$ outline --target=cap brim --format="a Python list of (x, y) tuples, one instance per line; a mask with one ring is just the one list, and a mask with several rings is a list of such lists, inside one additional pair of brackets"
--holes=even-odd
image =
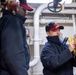
[(26, 4), (20, 4), (23, 8), (29, 11), (33, 11), (33, 8), (30, 6)]
[(64, 29), (64, 26), (60, 26), (56, 25), (56, 26), (50, 29), (50, 30), (54, 31), (58, 29), (59, 28), (60, 29)]
[(64, 29), (64, 26), (59, 26), (60, 29)]

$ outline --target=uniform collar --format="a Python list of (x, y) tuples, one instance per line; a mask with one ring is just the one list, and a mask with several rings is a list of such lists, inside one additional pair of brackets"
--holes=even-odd
[(12, 11), (10, 10), (4, 10), (3, 12), (3, 16), (6, 15), (13, 15)]
[(61, 44), (61, 42), (58, 36), (48, 36), (46, 37), (48, 41), (49, 42), (59, 44)]
[(16, 14), (17, 17), (23, 21), (23, 24), (27, 18), (22, 16), (18, 14)]

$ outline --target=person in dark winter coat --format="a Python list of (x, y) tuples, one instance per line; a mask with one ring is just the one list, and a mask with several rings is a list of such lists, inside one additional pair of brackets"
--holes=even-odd
[(0, 75), (28, 75), (29, 64), (30, 60), (30, 54), (28, 45), (26, 39), (26, 31), (24, 25), (25, 20), (26, 20), (25, 16), (26, 10), (30, 11), (34, 10), (32, 8), (27, 5), (23, 4), (23, 5), (27, 7), (24, 7), (20, 5), (20, 7), (18, 4), (18, 7), (16, 11), (16, 12), (15, 16), (12, 12), (12, 10), (8, 9), (10, 10), (5, 10), (3, 11), (3, 15), (0, 20), (1, 21), (0, 23), (0, 27), (2, 27), (2, 29), (0, 33)]
[(60, 30), (65, 28), (63, 26), (59, 26), (58, 24), (51, 22), (47, 24), (45, 28), (46, 32), (46, 33), (48, 36), (47, 37), (47, 41), (43, 47), (41, 53), (41, 57), (40, 57), (43, 67), (43, 74), (46, 75), (73, 75), (73, 66), (76, 66), (76, 56), (73, 55), (74, 50), (75, 46), (76, 45), (70, 44), (69, 45), (63, 44), (63, 43), (60, 39)]

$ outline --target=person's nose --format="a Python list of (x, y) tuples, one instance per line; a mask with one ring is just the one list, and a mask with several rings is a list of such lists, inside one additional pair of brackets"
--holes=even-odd
[(60, 35), (60, 30), (57, 30), (57, 34)]

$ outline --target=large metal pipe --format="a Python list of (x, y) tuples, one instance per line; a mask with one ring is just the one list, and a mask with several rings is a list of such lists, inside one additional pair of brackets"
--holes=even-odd
[(41, 11), (47, 7), (47, 4), (44, 4), (40, 5), (37, 9), (34, 14), (34, 58), (30, 63), (30, 67), (31, 67), (35, 66), (38, 62), (40, 58), (39, 47), (39, 40), (40, 42), (39, 35), (39, 17), (41, 13)]
[(72, 15), (73, 25), (73, 32), (74, 34), (72, 35), (76, 34), (76, 24), (75, 19), (75, 15)]

